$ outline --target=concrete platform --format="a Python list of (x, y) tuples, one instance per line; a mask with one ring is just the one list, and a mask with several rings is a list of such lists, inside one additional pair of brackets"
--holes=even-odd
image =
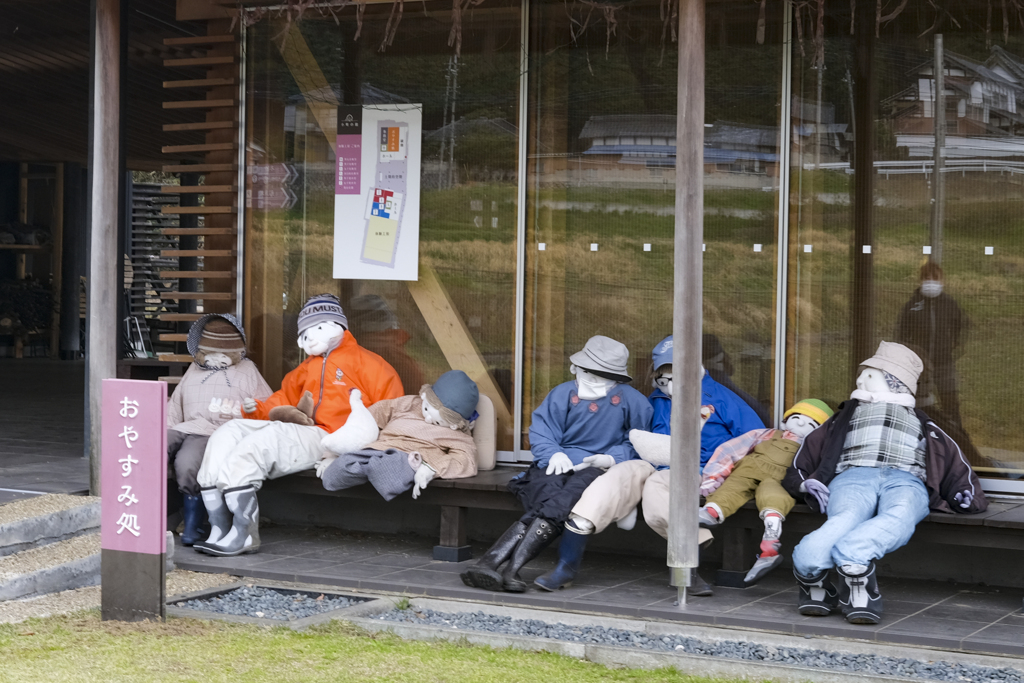
[[(1024, 656), (1024, 617), (1021, 590), (944, 582), (880, 578), (885, 604), (885, 619), (877, 626), (852, 626), (838, 615), (822, 618), (802, 617), (795, 610), (796, 588), (789, 572), (782, 569), (748, 590), (717, 587), (712, 598), (692, 598), (684, 611), (675, 606), (676, 590), (668, 586), (668, 572), (662, 559), (588, 552), (581, 573), (571, 588), (549, 594), (532, 588), (525, 594), (493, 593), (464, 586), (458, 574), (475, 560), (459, 563), (437, 562), (432, 559), (433, 541), (424, 537), (350, 533), (332, 530), (269, 526), (261, 529), (263, 545), (258, 554), (218, 559), (186, 548), (176, 548), (175, 563), (180, 568), (195, 571), (220, 572), (272, 580), (328, 585), (365, 591), (482, 601), (498, 604), (747, 629), (794, 635), (833, 637), (897, 645), (915, 645), (953, 651)], [(521, 573), (529, 582), (555, 565), (556, 554), (551, 548)], [(713, 566), (701, 570), (706, 577), (713, 576)], [(474, 546), (474, 556), (479, 557), (486, 548)]]
[(84, 361), (55, 361), (44, 359), (0, 359), (0, 503), (46, 493), (63, 493), (82, 494), (88, 491), (88, 463), (83, 456), (84, 430)]

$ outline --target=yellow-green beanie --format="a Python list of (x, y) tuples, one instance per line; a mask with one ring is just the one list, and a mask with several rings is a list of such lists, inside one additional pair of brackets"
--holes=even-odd
[(801, 414), (809, 417), (820, 425), (821, 425), (835, 413), (829, 406), (822, 401), (817, 399), (804, 399), (795, 404), (784, 413), (783, 420), (784, 421), (794, 414)]

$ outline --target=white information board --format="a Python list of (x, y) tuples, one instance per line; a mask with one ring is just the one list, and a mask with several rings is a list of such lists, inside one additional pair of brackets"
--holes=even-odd
[(418, 266), (422, 117), (422, 105), (416, 104), (363, 106), (343, 105), (338, 107), (333, 276), (339, 279), (418, 280)]

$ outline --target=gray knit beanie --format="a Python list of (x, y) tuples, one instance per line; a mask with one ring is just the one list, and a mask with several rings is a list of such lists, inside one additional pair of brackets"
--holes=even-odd
[(299, 313), (297, 321), (298, 332), (300, 336), (308, 329), (323, 322), (336, 322), (348, 330), (348, 321), (337, 297), (332, 294), (320, 294), (309, 298)]

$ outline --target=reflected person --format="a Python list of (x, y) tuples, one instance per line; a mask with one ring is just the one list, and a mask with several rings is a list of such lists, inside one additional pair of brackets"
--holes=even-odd
[(919, 395), (926, 398), (929, 388), (938, 400), (942, 414), (949, 422), (959, 426), (961, 422), (955, 361), (961, 354), (969, 323), (966, 315), (954, 299), (944, 291), (944, 272), (938, 264), (930, 260), (920, 268), (920, 285), (901, 310), (897, 323), (895, 336), (898, 342), (918, 347), (926, 354), (931, 363), (932, 375), (931, 387), (923, 388)]

